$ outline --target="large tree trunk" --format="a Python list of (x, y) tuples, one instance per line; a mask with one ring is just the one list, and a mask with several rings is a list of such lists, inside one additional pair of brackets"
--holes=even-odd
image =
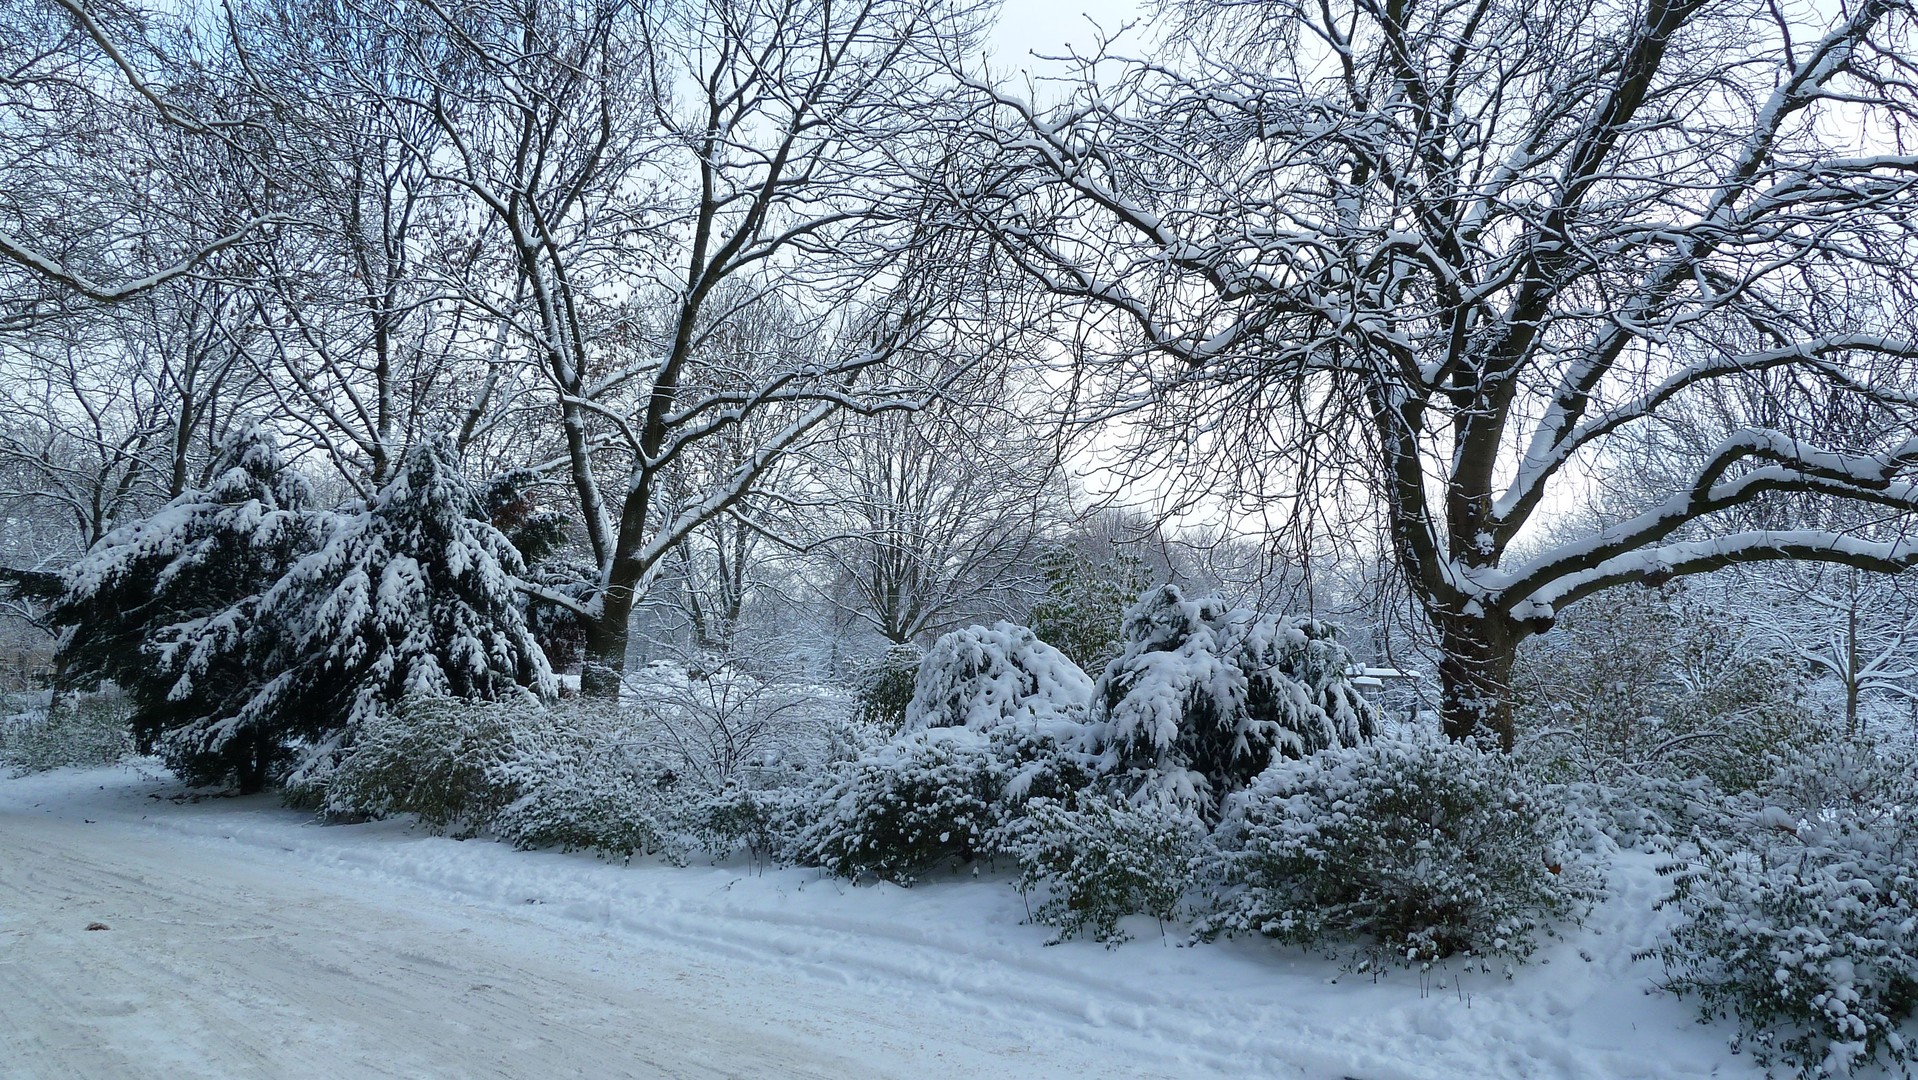
[(1445, 735), (1453, 741), (1495, 744), (1500, 750), (1511, 751), (1515, 741), (1511, 678), (1519, 637), (1515, 628), (1495, 619), (1461, 617), (1441, 624), (1442, 657), (1439, 664), (1442, 721)]
[(617, 698), (622, 683), (630, 632), (630, 620), (633, 603), (631, 590), (609, 588), (604, 592), (601, 610), (597, 618), (586, 621), (584, 651), (581, 669), (581, 695), (586, 697)]

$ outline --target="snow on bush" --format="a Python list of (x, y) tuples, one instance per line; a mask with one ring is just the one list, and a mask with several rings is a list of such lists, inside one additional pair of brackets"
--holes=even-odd
[(1356, 943), (1370, 957), (1415, 964), (1455, 955), (1526, 957), (1556, 922), (1581, 918), (1601, 894), (1600, 876), (1577, 849), (1571, 815), (1554, 788), (1532, 782), (1508, 756), (1430, 738), (1384, 739), (1362, 747), (1328, 749), (1302, 760), (1278, 762), (1245, 791), (1229, 799), (1213, 839), (1218, 851), (1216, 908), (1200, 921), (1204, 935), (1257, 933), (1305, 944)]
[(621, 704), (636, 732), (680, 782), (709, 795), (733, 786), (763, 787), (829, 757), (840, 729), (855, 705), (847, 695), (813, 684), (762, 678), (731, 664), (718, 664), (697, 672), (678, 662), (654, 662), (628, 678)]
[(803, 808), (789, 850), (795, 862), (823, 867), (835, 875), (855, 880), (870, 876), (907, 886), (931, 870), (991, 854), (994, 832), (1029, 798), (1062, 795), (1083, 785), (1086, 778), (1047, 738), (1006, 728), (990, 732), (946, 727), (911, 732), (838, 764), (799, 801)]
[(519, 846), (587, 850), (614, 857), (660, 852), (679, 860), (700, 849), (722, 857), (743, 848), (762, 858), (783, 850), (805, 808), (815, 778), (837, 747), (850, 699), (820, 687), (766, 683), (729, 668), (696, 677), (678, 664), (658, 663), (641, 670), (621, 702), (578, 698), (549, 708), (528, 700), (478, 701), (419, 694), (365, 719), (323, 788), (323, 807), (338, 817), (377, 817), (412, 813), (431, 830), (490, 835)]
[(518, 847), (589, 851), (612, 858), (662, 851), (677, 855), (678, 845), (668, 822), (671, 774), (648, 754), (625, 713), (607, 703), (573, 702), (552, 709), (527, 701), (484, 702), (418, 695), (369, 717), (329, 778), (323, 806), (331, 815), (350, 818), (413, 814), (434, 833), (454, 829), (458, 835), (491, 834)]
[[(1691, 840), (1700, 828), (1720, 815), (1725, 794), (1710, 779), (1702, 776), (1683, 779), (1626, 772), (1610, 781), (1578, 781), (1562, 785), (1562, 792), (1582, 817), (1590, 835), (1586, 847), (1599, 851), (1609, 844), (1617, 847), (1670, 852), (1677, 844)], [(1523, 762), (1528, 771), (1537, 773), (1536, 762)]]
[(1770, 775), (1772, 755), (1791, 747), (1807, 748), (1827, 734), (1804, 700), (1805, 670), (1752, 634), (1740, 615), (1698, 598), (1695, 588), (1677, 581), (1660, 587), (1629, 587), (1597, 594), (1565, 609), (1551, 633), (1532, 637), (1521, 647), (1512, 677), (1520, 732), (1531, 741), (1523, 752), (1564, 780), (1631, 786), (1645, 776), (1681, 781), (1703, 776), (1725, 791), (1742, 791)]
[(1077, 724), (1093, 696), (1093, 681), (1065, 655), (1036, 637), (1030, 629), (1002, 621), (990, 626), (976, 626), (954, 631), (937, 639), (920, 665), (911, 700), (905, 710), (905, 730), (951, 727), (988, 730), (1009, 724), (1058, 734), (1061, 724)]
[(665, 816), (681, 847), (721, 858), (743, 850), (756, 859), (772, 859), (784, 851), (798, 822), (806, 818), (806, 794), (827, 762), (848, 757), (849, 720), (859, 705), (849, 694), (828, 687), (760, 678), (727, 664), (697, 674), (677, 662), (655, 662), (629, 679), (622, 710), (639, 744), (646, 746), (671, 791)]
[(1123, 653), (1106, 668), (1094, 692), (1094, 717), (1084, 742), (1101, 772), (1119, 779), (1138, 800), (1169, 799), (1211, 815), (1224, 796), (1243, 787), (1278, 759), (1303, 757), (1324, 749), (1357, 745), (1374, 735), (1377, 715), (1351, 683), (1352, 660), (1327, 624), (1308, 619), (1291, 620), (1230, 607), (1218, 598), (1189, 600), (1170, 585), (1149, 592), (1126, 616)]
[(0, 718), (0, 763), (24, 774), (74, 766), (88, 766), (115, 763), (134, 750), (130, 730), (132, 707), (127, 695), (111, 684), (96, 692), (52, 695), (21, 710), (13, 700), (6, 701), (8, 715)]
[(993, 844), (1020, 867), (1019, 889), (1028, 899), (1039, 898), (1032, 920), (1056, 928), (1058, 942), (1084, 933), (1111, 946), (1130, 939), (1119, 923), (1128, 916), (1145, 915), (1157, 920), (1163, 934), (1165, 923), (1177, 917), (1200, 866), (1206, 830), (1196, 815), (1187, 809), (1153, 804), (1139, 806), (1088, 790), (1063, 798), (1033, 798), (993, 836)]
[(1671, 990), (1697, 995), (1703, 1017), (1734, 1015), (1741, 1025), (1740, 1040), (1762, 1064), (1784, 1063), (1803, 1077), (1848, 1076), (1873, 1061), (1909, 1073), (1918, 1052), (1918, 837), (1918, 753), (1837, 746), (1787, 765), (1753, 792), (1732, 801), (1717, 828), (1700, 834), (1696, 855), (1677, 867), (1672, 897), (1681, 919), (1658, 952), (1668, 969)]
[(458, 835), (472, 835), (490, 826), (501, 809), (519, 794), (503, 782), (502, 775), (519, 748), (516, 741), (529, 717), (519, 705), (475, 702), (439, 697), (412, 697), (396, 709), (370, 718), (327, 785), (325, 811), (338, 817), (385, 817), (411, 813), (436, 834), (452, 830)]
[(494, 817), (491, 830), (500, 838), (521, 848), (555, 848), (621, 858), (637, 854), (664, 853), (677, 860), (684, 856), (669, 823), (672, 780), (638, 740), (618, 708), (606, 703), (584, 701), (549, 710), (522, 709), (545, 722), (522, 725), (515, 734), (513, 755), (490, 772), (494, 782), (515, 796)]

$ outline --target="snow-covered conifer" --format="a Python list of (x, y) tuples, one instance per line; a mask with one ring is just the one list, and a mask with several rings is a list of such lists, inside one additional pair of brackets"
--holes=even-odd
[(1231, 608), (1218, 598), (1188, 599), (1170, 584), (1146, 594), (1128, 614), (1124, 626), (1124, 652), (1106, 668), (1094, 693), (1094, 718), (1085, 739), (1101, 773), (1128, 778), (1139, 798), (1163, 797), (1210, 812), (1224, 795), (1243, 787), (1276, 759), (1301, 757), (1323, 749), (1355, 745), (1370, 738), (1376, 721), (1373, 707), (1358, 696), (1351, 683), (1352, 659), (1326, 624)]
[(516, 593), (523, 562), (508, 538), (476, 515), (476, 495), (462, 476), (451, 442), (442, 436), (423, 441), (406, 455), (398, 472), (361, 513), (342, 516), (318, 549), (298, 562), (263, 601), (268, 613), (281, 626), (281, 671), (248, 706), (248, 713), (298, 712), (306, 717), (307, 754), (294, 779), (297, 786), (322, 783), (337, 751), (350, 744), (356, 726), (410, 695), (494, 699), (526, 693), (549, 698), (556, 688), (546, 659), (529, 631)]
[(257, 688), (263, 647), (257, 615), (261, 597), (295, 559), (312, 547), (315, 518), (305, 480), (282, 460), (271, 433), (250, 424), (231, 434), (218, 448), (211, 482), (202, 490), (186, 491), (149, 518), (112, 531), (67, 571), (53, 618), (70, 629), (62, 645), (62, 661), (69, 674), (112, 680), (126, 689), (134, 706), (135, 735), (142, 748), (158, 748), (189, 782), (216, 783), (235, 778), (243, 790), (258, 790), (284, 752), (283, 727), (266, 715), (236, 722), (236, 715)]

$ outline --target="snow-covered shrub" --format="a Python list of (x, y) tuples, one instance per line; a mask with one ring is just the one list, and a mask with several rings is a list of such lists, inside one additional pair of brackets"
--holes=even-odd
[(0, 763), (23, 773), (38, 772), (64, 767), (109, 764), (118, 761), (134, 750), (130, 729), (132, 707), (127, 695), (111, 684), (96, 692), (54, 695), (50, 701), (35, 703), (23, 710), (6, 709), (11, 714), (0, 719)]
[(519, 794), (501, 783), (501, 773), (516, 753), (515, 736), (526, 707), (514, 704), (473, 702), (441, 697), (412, 697), (398, 709), (369, 718), (324, 791), (326, 812), (343, 817), (386, 817), (410, 812), (435, 833), (453, 829), (468, 836), (488, 826), (498, 812)]
[(875, 729), (889, 733), (899, 732), (904, 726), (908, 706), (914, 695), (916, 681), (926, 652), (914, 643), (892, 644), (879, 656), (860, 666), (856, 673), (860, 718)]
[(1703, 1016), (1736, 1015), (1743, 1045), (1763, 1064), (1784, 1063), (1804, 1077), (1847, 1076), (1870, 1062), (1909, 1069), (1918, 1059), (1918, 780), (1918, 753), (1835, 746), (1782, 767), (1769, 782), (1731, 803), (1718, 829), (1700, 835), (1696, 856), (1677, 868), (1672, 898), (1681, 918), (1660, 950), (1673, 991), (1697, 995)]
[(713, 793), (674, 791), (667, 819), (683, 847), (720, 859), (742, 852), (758, 863), (789, 858), (794, 837), (807, 819), (810, 790), (797, 784), (750, 787), (736, 781)]
[(489, 770), (490, 781), (513, 797), (491, 820), (494, 834), (518, 847), (590, 851), (612, 858), (659, 851), (678, 858), (680, 847), (667, 823), (674, 780), (643, 748), (623, 711), (607, 703), (582, 701), (547, 710), (528, 707), (516, 711), (540, 722), (521, 722), (515, 726), (512, 755)]
[(941, 636), (927, 652), (919, 669), (911, 699), (905, 710), (905, 730), (951, 727), (987, 730), (1010, 725), (1057, 734), (1061, 724), (1073, 725), (1082, 718), (1093, 694), (1093, 681), (1065, 655), (1039, 639), (1030, 629), (1002, 621), (990, 626), (972, 626)]
[(260, 616), (261, 597), (294, 560), (313, 547), (319, 515), (304, 480), (283, 461), (270, 434), (251, 424), (238, 429), (218, 447), (208, 486), (181, 494), (148, 518), (112, 531), (67, 570), (51, 618), (68, 629), (61, 645), (61, 662), (71, 678), (110, 680), (125, 688), (133, 708), (134, 733), (142, 750), (159, 749), (181, 778), (198, 785), (236, 780), (243, 791), (259, 790), (285, 759), (295, 716), (245, 707), (277, 664), (269, 659), (274, 633)]
[(1329, 625), (1309, 619), (1291, 620), (1230, 607), (1216, 597), (1189, 601), (1172, 585), (1149, 592), (1129, 613), (1124, 624), (1124, 652), (1107, 667), (1094, 691), (1094, 713), (1084, 741), (1102, 773), (1114, 777), (1141, 800), (1171, 799), (1211, 815), (1224, 796), (1245, 786), (1276, 760), (1360, 744), (1376, 732), (1376, 713), (1351, 684), (1352, 659)]
[(457, 698), (416, 696), (368, 716), (319, 795), (326, 810), (340, 816), (379, 817), (411, 813), (435, 832), (454, 827), (460, 835), (491, 834), (518, 847), (589, 851), (613, 858), (660, 851), (678, 857), (684, 845), (675, 827), (680, 803), (704, 793), (680, 788), (672, 771), (647, 749), (636, 712), (601, 701), (572, 701), (550, 708), (531, 701), (479, 702)]
[(478, 499), (461, 474), (451, 440), (433, 436), (407, 451), (396, 474), (361, 513), (339, 516), (318, 550), (300, 560), (261, 600), (261, 620), (275, 629), (277, 673), (250, 700), (239, 715), (296, 714), (307, 742), (289, 789), (317, 793), (361, 726), (411, 694), (486, 700), (552, 698), (557, 686), (543, 654), (526, 625), (516, 584), (522, 566), (519, 554), (499, 531), (477, 517)]
[(1084, 933), (1111, 946), (1129, 938), (1118, 923), (1129, 915), (1150, 915), (1162, 925), (1175, 917), (1194, 880), (1206, 837), (1205, 827), (1189, 808), (1153, 803), (1139, 805), (1087, 790), (1065, 798), (1032, 798), (993, 838), (994, 847), (1018, 863), (1020, 892), (1041, 902), (1032, 911), (1033, 920), (1056, 928), (1058, 941)]
[(842, 726), (853, 705), (846, 694), (816, 685), (757, 677), (731, 664), (720, 663), (700, 672), (675, 662), (655, 662), (628, 679), (621, 705), (636, 733), (678, 781), (699, 792), (716, 793), (735, 785), (758, 787), (796, 768), (823, 761), (829, 754), (836, 726)]
[[(1585, 846), (1597, 851), (1607, 842), (1619, 847), (1671, 851), (1720, 816), (1725, 795), (1708, 777), (1698, 776), (1680, 779), (1658, 774), (1647, 775), (1627, 772), (1607, 781), (1578, 781), (1562, 784), (1562, 790), (1592, 835)], [(1521, 760), (1521, 764), (1534, 771), (1534, 764)]]
[(1559, 921), (1583, 917), (1600, 894), (1600, 877), (1577, 848), (1571, 815), (1555, 789), (1529, 780), (1511, 757), (1431, 738), (1384, 739), (1362, 747), (1328, 749), (1304, 760), (1279, 762), (1228, 802), (1213, 840), (1218, 850), (1216, 908), (1201, 921), (1204, 933), (1259, 933), (1294, 942), (1324, 945), (1351, 942), (1375, 957), (1413, 964), (1457, 954), (1522, 958), (1534, 949), (1537, 935)]
[(835, 765), (808, 795), (789, 850), (796, 863), (822, 866), (836, 875), (856, 880), (868, 876), (908, 885), (930, 870), (991, 854), (993, 833), (1028, 799), (1062, 795), (1083, 785), (1087, 777), (1048, 739), (1007, 728), (987, 733), (964, 728), (935, 728), (909, 733)]
[(1611, 590), (1578, 602), (1563, 612), (1551, 633), (1531, 638), (1520, 650), (1513, 674), (1517, 721), (1526, 754), (1566, 780), (1612, 783), (1638, 776), (1661, 776), (1676, 780), (1705, 776), (1725, 791), (1745, 790), (1770, 775), (1772, 754), (1806, 748), (1828, 734), (1804, 704), (1805, 670), (1752, 635), (1735, 614), (1701, 599), (1682, 583)]

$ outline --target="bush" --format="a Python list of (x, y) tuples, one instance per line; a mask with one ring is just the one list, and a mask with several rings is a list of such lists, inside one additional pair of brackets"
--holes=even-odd
[(1019, 863), (1019, 890), (1030, 899), (1035, 894), (1041, 898), (1032, 920), (1057, 928), (1055, 943), (1085, 933), (1111, 946), (1130, 938), (1117, 924), (1128, 915), (1149, 915), (1162, 924), (1175, 917), (1195, 878), (1205, 835), (1204, 826), (1191, 811), (1163, 804), (1134, 805), (1099, 794), (1084, 792), (1070, 799), (1034, 798), (994, 836), (994, 845)]
[(89, 766), (114, 763), (133, 751), (130, 729), (132, 707), (126, 695), (111, 686), (98, 692), (54, 695), (47, 704), (38, 704), (0, 720), (0, 762), (24, 774), (72, 766)]
[(551, 710), (525, 710), (528, 721), (517, 727), (512, 755), (488, 771), (492, 782), (513, 796), (491, 821), (496, 836), (523, 849), (556, 847), (563, 851), (591, 851), (610, 858), (662, 852), (677, 858), (682, 854), (666, 821), (665, 798), (674, 785), (672, 774), (642, 752), (644, 747), (617, 705), (583, 701)]
[(1595, 850), (1605, 846), (1599, 835), (1618, 847), (1629, 848), (1640, 847), (1667, 852), (1695, 837), (1699, 829), (1722, 813), (1723, 792), (1707, 778), (1674, 779), (1666, 776), (1626, 773), (1610, 782), (1581, 781), (1562, 785), (1566, 797), (1581, 814), (1588, 833), (1587, 847)]
[(1055, 646), (1085, 671), (1099, 671), (1122, 650), (1121, 626), (1129, 606), (1152, 584), (1152, 574), (1143, 560), (1130, 552), (1116, 551), (1103, 560), (1095, 559), (1090, 552), (1062, 544), (1044, 552), (1036, 562), (1045, 583), (1045, 594), (1031, 609), (1030, 624), (1037, 636)]
[(324, 786), (294, 792), (339, 817), (382, 817), (411, 812), (436, 833), (457, 826), (464, 836), (487, 831), (517, 847), (591, 851), (611, 857), (680, 850), (672, 830), (666, 826), (665, 795), (675, 782), (670, 772), (642, 753), (628, 716), (616, 707), (584, 702), (550, 710), (533, 703), (483, 703), (451, 698), (408, 698), (395, 715), (371, 717)]
[(973, 626), (942, 635), (926, 654), (915, 679), (914, 690), (903, 717), (906, 730), (947, 727), (963, 727), (986, 730), (1008, 725), (1055, 732), (1078, 725), (1093, 695), (1093, 681), (1066, 656), (1037, 637), (1031, 630), (1004, 621), (990, 626)]
[(960, 728), (939, 728), (911, 733), (839, 764), (803, 798), (811, 818), (799, 824), (789, 852), (798, 863), (821, 866), (838, 876), (856, 880), (869, 875), (907, 886), (931, 870), (991, 854), (994, 833), (1027, 799), (1060, 795), (1084, 785), (1086, 777), (1043, 738), (1010, 730), (986, 733)]
[(412, 812), (435, 834), (455, 828), (469, 836), (486, 826), (518, 793), (501, 783), (499, 773), (514, 758), (517, 723), (527, 706), (432, 697), (407, 698), (396, 713), (379, 714), (365, 723), (353, 748), (330, 777), (323, 796), (326, 812), (343, 817), (383, 817)]
[(855, 674), (858, 690), (858, 714), (864, 722), (881, 731), (894, 734), (904, 727), (908, 705), (914, 694), (915, 683), (925, 654), (916, 644), (892, 644), (879, 656), (859, 666)]
[(1732, 803), (1717, 829), (1700, 836), (1697, 856), (1678, 868), (1672, 897), (1681, 919), (1659, 951), (1674, 992), (1697, 995), (1703, 1017), (1736, 1015), (1742, 1041), (1765, 1066), (1782, 1061), (1803, 1077), (1847, 1076), (1866, 1062), (1907, 1065), (1918, 1059), (1910, 1018), (1918, 1001), (1918, 753), (1879, 756), (1868, 749), (1836, 747), (1784, 767), (1756, 791)]
[(696, 797), (673, 808), (670, 815), (673, 830), (686, 846), (720, 858), (743, 852), (757, 862), (770, 862), (788, 857), (807, 807), (808, 788), (801, 786), (750, 787), (733, 782), (716, 793)]
[(1227, 804), (1215, 840), (1219, 851), (1217, 908), (1200, 922), (1203, 935), (1258, 933), (1309, 945), (1356, 939), (1372, 959), (1388, 957), (1410, 965), (1454, 955), (1525, 957), (1535, 948), (1537, 934), (1557, 921), (1582, 917), (1600, 895), (1599, 875), (1579, 857), (1571, 818), (1556, 789), (1529, 781), (1508, 756), (1429, 739), (1408, 739), (1324, 751), (1308, 759), (1278, 763)]
[(854, 704), (848, 697), (817, 686), (764, 680), (724, 663), (698, 675), (676, 662), (655, 662), (627, 686), (627, 700), (620, 706), (621, 726), (673, 777), (701, 794), (712, 795), (734, 786), (755, 786), (827, 757), (834, 736)]
[(1734, 613), (1700, 600), (1685, 583), (1611, 590), (1578, 602), (1562, 613), (1551, 634), (1533, 637), (1521, 648), (1513, 674), (1517, 725), (1534, 743), (1525, 752), (1566, 779), (1611, 784), (1649, 775), (1681, 780), (1704, 776), (1726, 792), (1747, 790), (1770, 775), (1772, 756), (1786, 748), (1808, 748), (1828, 734), (1804, 701), (1804, 666), (1762, 645)]

